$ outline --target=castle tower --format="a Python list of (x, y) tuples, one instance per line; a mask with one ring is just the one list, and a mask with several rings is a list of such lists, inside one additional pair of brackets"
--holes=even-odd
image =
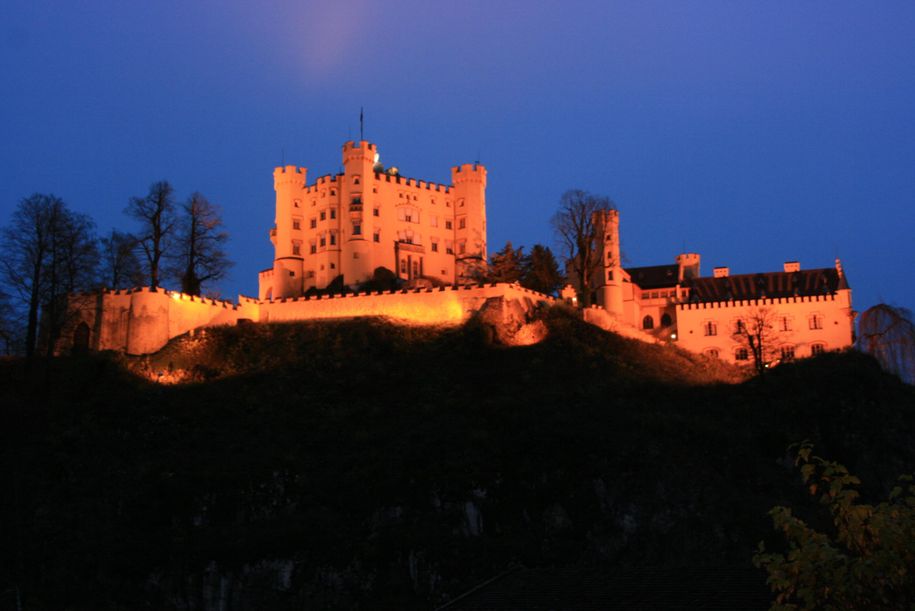
[(363, 140), (358, 142), (349, 141), (344, 144), (342, 150), (344, 173), (341, 185), (341, 225), (342, 243), (340, 264), (345, 283), (350, 285), (366, 281), (371, 278), (373, 272), (371, 250), (375, 221), (372, 212), (376, 197), (371, 186), (374, 175), (374, 166), (378, 159), (376, 145)]
[(301, 295), (303, 288), (302, 225), (303, 221), (303, 195), (307, 169), (290, 165), (274, 168), (274, 187), (276, 194), (276, 208), (275, 229), (271, 231), (271, 240), (275, 247), (275, 256), (273, 268), (273, 298), (295, 297)]
[(463, 164), (452, 169), (455, 243), (455, 270), (457, 282), (475, 280), (478, 271), (482, 271), (486, 263), (487, 256), (485, 216), (485, 193), (487, 172), (484, 166), (477, 164)]
[(700, 255), (696, 253), (683, 253), (676, 256), (676, 262), (678, 266), (678, 283), (681, 284), (685, 281), (694, 278), (700, 277)]
[(619, 211), (611, 209), (598, 211), (594, 220), (595, 225), (602, 233), (603, 237), (602, 242), (601, 265), (598, 269), (603, 278), (595, 284), (599, 287), (600, 301), (606, 310), (617, 316), (623, 316), (623, 280), (619, 234)]

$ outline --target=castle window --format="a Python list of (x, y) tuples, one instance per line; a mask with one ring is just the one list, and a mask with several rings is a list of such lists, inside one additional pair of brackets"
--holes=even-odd
[(654, 328), (654, 322), (652, 316), (646, 315), (643, 319), (642, 324), (644, 330), (649, 330)]
[(315, 277), (315, 273), (314, 270), (310, 270), (306, 272), (305, 277), (308, 278), (313, 278)]
[(316, 244), (313, 242), (311, 242), (310, 245), (310, 254), (315, 254), (316, 252)]
[(377, 188), (373, 187), (372, 191), (373, 193), (377, 193)]
[(300, 245), (296, 243), (292, 246), (293, 255), (300, 255)]
[(375, 207), (374, 209), (373, 207), (373, 216), (378, 217), (379, 215), (379, 208)]
[(823, 328), (822, 316), (818, 314), (812, 314), (809, 319), (809, 329), (814, 330), (819, 330)]
[(335, 263), (331, 262), (330, 265), (330, 269), (335, 269)]
[(336, 210), (335, 208), (331, 208), (330, 211), (330, 217), (331, 219), (335, 219), (336, 217)]
[(332, 190), (331, 188), (330, 193), (331, 196), (335, 196), (336, 194), (336, 192), (333, 188)]
[(438, 217), (434, 215), (433, 214), (430, 218), (430, 226), (433, 227), (438, 227)]
[(714, 321), (709, 321), (703, 324), (704, 332), (704, 336), (717, 336), (717, 325)]
[(359, 176), (354, 176), (353, 179), (353, 184), (358, 185), (360, 184), (360, 180)]
[(668, 313), (664, 313), (661, 318), (661, 326), (663, 327), (667, 327), (671, 326), (672, 322), (672, 318), (671, 317)]
[(716, 358), (714, 359), (720, 358), (720, 353), (718, 349), (716, 348), (708, 348), (710, 349), (706, 349), (703, 353), (707, 356), (711, 358)]
[(446, 241), (446, 254), (453, 255), (454, 253), (453, 247), (453, 243), (449, 240), (450, 241)]
[(746, 331), (746, 327), (744, 321), (740, 319), (736, 321), (735, 326), (735, 333), (740, 334), (745, 333)]
[(311, 218), (310, 221), (310, 228), (312, 228), (312, 229), (316, 228), (317, 221), (315, 218)]
[(376, 231), (373, 234), (373, 241), (377, 243), (380, 243), (380, 232)]
[(790, 329), (790, 320), (788, 317), (784, 316), (780, 318), (780, 330), (783, 331), (789, 331)]
[(738, 348), (735, 352), (735, 360), (740, 361), (747, 361), (749, 358), (749, 354), (747, 348)]
[(296, 199), (295, 201), (294, 199), (294, 206), (295, 208), (299, 208), (300, 206), (300, 200)]
[(400, 263), (400, 271), (403, 275), (407, 273), (407, 263), (406, 259), (402, 259)]
[(466, 219), (467, 218), (463, 217), (459, 219), (459, 229), (463, 229), (466, 228)]
[(463, 198), (462, 198), (458, 200), (458, 207), (464, 207), (465, 203)]
[(293, 221), (293, 228), (294, 230), (298, 230), (301, 229), (300, 222), (300, 220), (296, 219), (294, 220)]
[(417, 196), (416, 197), (415, 194), (412, 198), (415, 202), (418, 199)]
[(359, 223), (354, 223), (353, 226), (353, 235), (361, 235), (362, 231), (361, 230), (361, 224)]
[(446, 220), (445, 223), (445, 227), (447, 230), (451, 230), (453, 227), (452, 221), (450, 220)]
[(322, 210), (320, 213), (320, 220), (322, 221), (326, 220), (326, 211)]
[(312, 200), (311, 205), (313, 207), (317, 206), (316, 205), (316, 200)]
[(332, 246), (336, 245), (336, 233), (331, 232), (329, 237), (330, 239), (330, 245)]
[(359, 259), (359, 253), (357, 252), (353, 252), (353, 259)]
[(326, 237), (325, 235), (321, 235), (319, 243), (321, 248), (324, 248), (326, 245)]
[(465, 254), (466, 252), (466, 244), (464, 241), (460, 241), (458, 245), (458, 254)]
[(780, 351), (782, 360), (792, 360), (795, 356), (795, 346), (785, 346), (781, 347)]
[(821, 354), (825, 352), (825, 346), (820, 343), (816, 343), (811, 345), (811, 355), (817, 355)]

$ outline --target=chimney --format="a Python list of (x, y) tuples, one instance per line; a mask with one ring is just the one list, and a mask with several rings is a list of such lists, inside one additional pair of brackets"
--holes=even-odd
[(717, 267), (713, 268), (713, 278), (724, 278), (729, 276), (729, 267)]
[(797, 261), (788, 261), (784, 263), (783, 271), (787, 273), (792, 272), (796, 272), (800, 271), (800, 263)]

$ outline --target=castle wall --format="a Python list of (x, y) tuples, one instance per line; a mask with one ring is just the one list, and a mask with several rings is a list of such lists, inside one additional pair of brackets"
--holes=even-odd
[(73, 296), (72, 309), (74, 315), (72, 324), (63, 335), (57, 352), (68, 352), (77, 326), (84, 322), (90, 329), (90, 348), (97, 350), (113, 350), (139, 355), (157, 352), (171, 339), (201, 327), (236, 324), (243, 319), (255, 322), (277, 322), (374, 316), (391, 318), (405, 323), (458, 325), (464, 321), (490, 298), (497, 297), (519, 301), (529, 310), (539, 302), (553, 303), (553, 298), (515, 285), (503, 283), (479, 286), (447, 287), (324, 297), (303, 297), (264, 301), (241, 296), (237, 305), (229, 302), (207, 299), (164, 290), (152, 291), (147, 288)]
[(260, 304), (260, 322), (268, 322), (377, 316), (392, 318), (402, 322), (418, 324), (459, 324), (480, 308), (490, 297), (501, 297), (526, 301), (531, 305), (540, 302), (552, 302), (554, 298), (514, 285), (501, 283), (482, 286), (446, 287), (380, 292), (365, 294), (328, 297), (304, 297)]

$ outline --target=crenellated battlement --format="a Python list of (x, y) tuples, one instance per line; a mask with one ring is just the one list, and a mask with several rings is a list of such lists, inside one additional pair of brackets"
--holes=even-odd
[(299, 188), (303, 188), (306, 182), (307, 168), (303, 167), (299, 167), (292, 165), (274, 168), (274, 184), (275, 188), (286, 185), (291, 185)]
[(752, 307), (784, 305), (789, 304), (827, 302), (835, 302), (837, 298), (837, 293), (827, 293), (829, 294), (802, 296), (795, 296), (772, 298), (763, 298), (744, 300), (730, 300), (695, 302), (682, 302), (675, 305), (677, 310), (731, 309)]
[(487, 172), (484, 166), (480, 164), (472, 163), (474, 164), (463, 164), (452, 168), (452, 182), (456, 185), (460, 183), (473, 182), (481, 183), (485, 185)]

